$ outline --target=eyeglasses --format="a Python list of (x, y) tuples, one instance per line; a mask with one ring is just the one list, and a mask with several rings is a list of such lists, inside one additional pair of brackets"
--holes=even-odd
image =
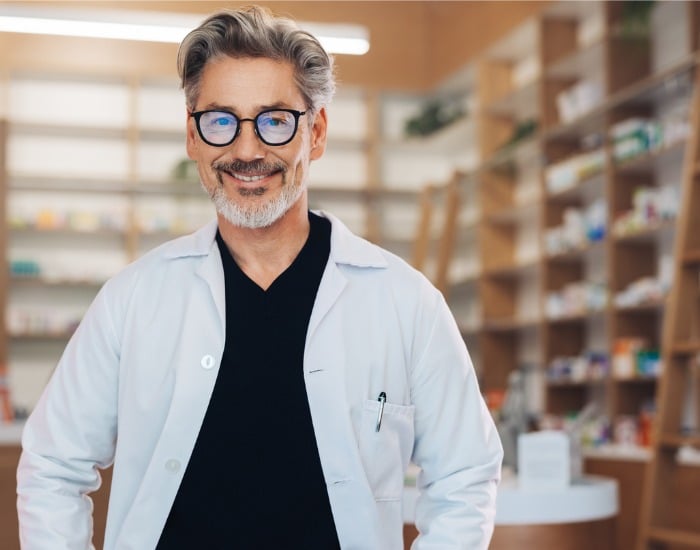
[(207, 110), (189, 113), (195, 120), (198, 132), (203, 141), (211, 146), (222, 147), (229, 145), (240, 135), (241, 123), (245, 121), (253, 122), (256, 135), (264, 143), (271, 146), (280, 146), (289, 143), (295, 136), (298, 126), (299, 117), (308, 112), (289, 109), (269, 109), (259, 113), (253, 118), (240, 118), (231, 112), (219, 110)]

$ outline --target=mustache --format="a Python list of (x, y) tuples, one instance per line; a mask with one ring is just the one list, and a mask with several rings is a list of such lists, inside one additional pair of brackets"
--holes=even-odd
[(263, 173), (270, 173), (274, 172), (285, 171), (286, 167), (282, 162), (268, 162), (261, 159), (248, 162), (236, 160), (225, 162), (224, 161), (216, 162), (212, 165), (213, 169), (219, 172), (235, 173), (245, 175), (253, 175)]

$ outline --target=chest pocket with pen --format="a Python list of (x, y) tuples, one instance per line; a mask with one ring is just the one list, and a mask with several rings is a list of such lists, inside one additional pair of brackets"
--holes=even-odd
[(414, 427), (414, 406), (390, 403), (390, 397), (385, 400), (366, 400), (363, 405), (359, 445), (366, 474), (376, 500), (401, 500), (405, 468), (408, 464), (413, 447)]

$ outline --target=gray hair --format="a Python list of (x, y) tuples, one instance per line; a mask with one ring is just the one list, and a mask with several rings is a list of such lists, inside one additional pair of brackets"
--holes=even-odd
[(294, 68), (295, 81), (307, 107), (315, 112), (329, 103), (335, 91), (335, 84), (333, 60), (313, 35), (300, 29), (292, 19), (274, 16), (269, 10), (256, 6), (249, 6), (234, 10), (223, 10), (207, 18), (200, 26), (189, 33), (180, 45), (177, 58), (178, 71), (188, 107), (193, 110), (199, 95), (201, 76), (205, 66), (211, 60), (225, 56), (237, 58), (268, 58), (273, 60), (290, 62)]

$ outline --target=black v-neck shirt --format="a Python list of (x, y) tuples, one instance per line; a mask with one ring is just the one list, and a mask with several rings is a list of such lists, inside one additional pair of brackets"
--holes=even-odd
[(217, 241), (223, 262), (226, 298), (226, 342), (221, 364), (210, 402), (191, 457), (158, 545), (158, 550), (205, 548), (209, 550), (292, 548), (322, 550), (340, 548), (320, 463), (303, 377), (303, 357), (310, 316), (330, 249), (330, 221), (309, 212), (310, 232), (307, 241), (292, 264), (264, 291), (238, 267), (218, 232)]

